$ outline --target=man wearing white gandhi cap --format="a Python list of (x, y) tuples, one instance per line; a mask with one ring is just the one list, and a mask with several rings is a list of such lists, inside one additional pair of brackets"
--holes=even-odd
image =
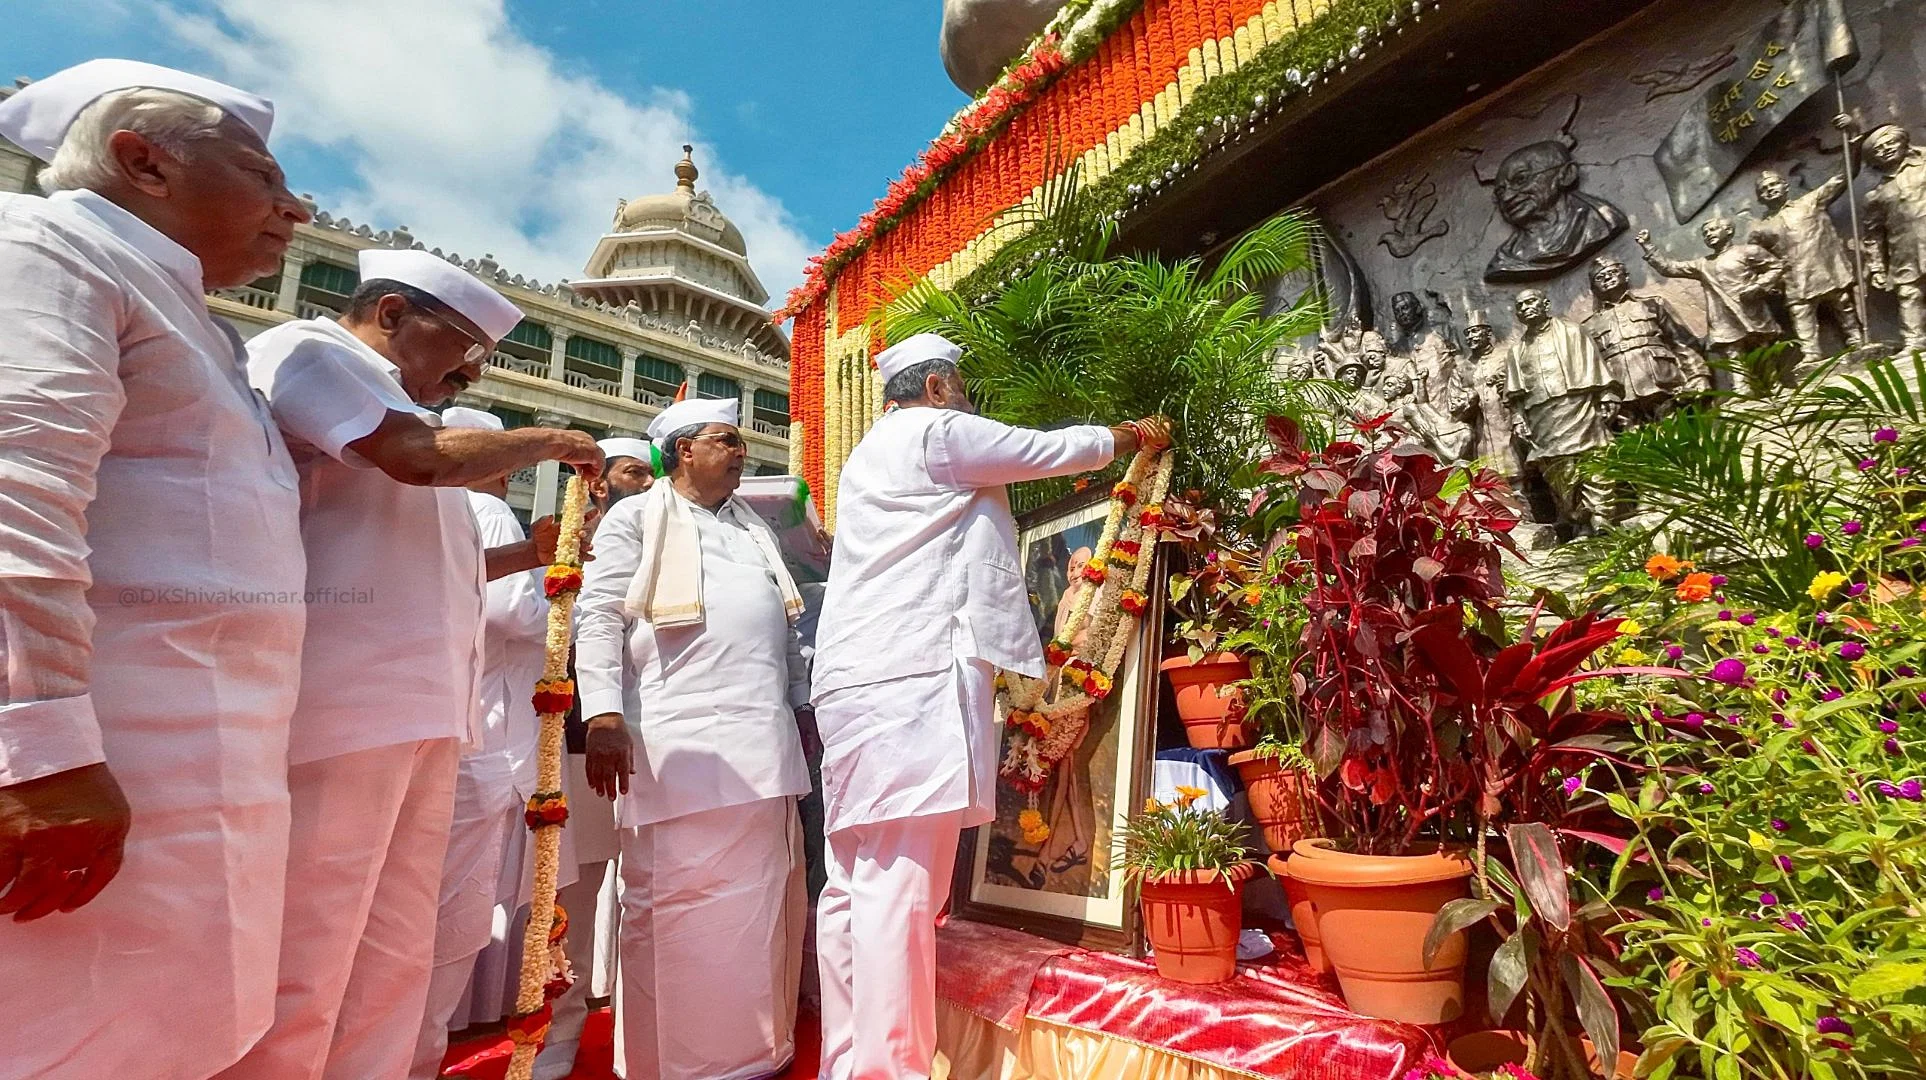
[(736, 494), (746, 457), (735, 400), (692, 399), (668, 406), (649, 426), (667, 476), (642, 495), (615, 503), (600, 526), (577, 606), (577, 674), (587, 731), (587, 779), (603, 795), (618, 796), (622, 889), (617, 1054), (630, 1078), (657, 1080), (748, 1080), (781, 1072), (791, 1061), (806, 902), (797, 800), (811, 789), (798, 729), (809, 686), (796, 624), (803, 603), (770, 530)]
[(286, 437), (301, 477), (301, 527), (312, 599), (289, 746), (290, 846), (274, 1027), (226, 1076), (297, 1080), (324, 1076), (352, 1080), (405, 1075), (417, 1044), (433, 960), (439, 883), (449, 834), (460, 745), (477, 735), (485, 581), (528, 570), (552, 558), (553, 532), (544, 551), (532, 540), (483, 549), (463, 487), (554, 458), (594, 476), (603, 454), (583, 432), (533, 427), (502, 431), (448, 426), (424, 406), (444, 402), (480, 377), (480, 364), (521, 317), (514, 305), (473, 276), (427, 252), (376, 248), (360, 254), (361, 279), (340, 320), (306, 319), (271, 328), (248, 343), (248, 372)]
[(0, 134), (47, 163), (39, 182), (50, 196), (0, 195), (0, 555), (0, 917), (0, 1074), (69, 1080), (119, 1076), (198, 1080), (236, 1060), (268, 1027), (272, 1014), (288, 823), (286, 748), (302, 639), (304, 572), (295, 469), (277, 429), (246, 382), (239, 337), (207, 312), (204, 293), (276, 271), (296, 225), (308, 219), (266, 146), (274, 109), (265, 99), (195, 75), (131, 61), (99, 59), (53, 74), (0, 101)]
[(999, 738), (994, 716), (993, 679), (997, 667), (1039, 677), (1045, 668), (1024, 587), (1005, 484), (1097, 469), (1142, 447), (1168, 444), (1162, 420), (1133, 421), (1117, 427), (1080, 426), (1047, 432), (1015, 428), (975, 415), (958, 367), (963, 351), (940, 335), (919, 333), (877, 356), (888, 409), (862, 438), (839, 475), (835, 549), (817, 634), (813, 694), (821, 743), (829, 876), (818, 902), (817, 948), (822, 976), (823, 1080), (903, 1080), (929, 1077), (934, 1053), (934, 926), (948, 891), (960, 830), (992, 820)]

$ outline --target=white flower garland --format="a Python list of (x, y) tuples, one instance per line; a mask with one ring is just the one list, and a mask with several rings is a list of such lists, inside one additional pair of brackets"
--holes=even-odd
[(580, 475), (571, 477), (566, 488), (555, 558), (545, 577), (545, 589), (551, 600), (545, 643), (545, 666), (534, 695), (539, 715), (536, 792), (530, 799), (526, 819), (535, 841), (534, 879), (515, 1009), (508, 1026), (514, 1050), (506, 1072), (506, 1080), (528, 1080), (547, 1033), (552, 999), (566, 990), (574, 975), (568, 968), (564, 945), (567, 917), (556, 902), (560, 835), (567, 815), (562, 776), (564, 723), (575, 693), (568, 671), (573, 607), (581, 585), (582, 547), (586, 489)]
[[(1091, 708), (1109, 692), (1148, 600), (1147, 587), (1162, 526), (1161, 508), (1172, 474), (1174, 454), (1168, 450), (1139, 452), (1113, 491), (1100, 540), (1083, 576), (1098, 588), (1084, 589), (1066, 624), (1046, 648), (1047, 671), (1040, 680), (1005, 671), (999, 678), (999, 716), (1005, 724), (1018, 729), (999, 771), (1026, 794), (1025, 838), (1040, 844), (1050, 833), (1037, 814), (1039, 794), (1053, 767), (1063, 759), (1088, 727)], [(1071, 644), (1094, 614), (1095, 621), (1079, 655), (1072, 655)]]

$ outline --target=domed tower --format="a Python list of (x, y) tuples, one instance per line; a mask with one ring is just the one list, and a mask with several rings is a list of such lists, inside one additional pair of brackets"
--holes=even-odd
[(692, 158), (693, 146), (683, 145), (684, 156), (675, 166), (676, 187), (672, 191), (619, 202), (611, 230), (600, 238), (588, 261), (583, 280), (569, 282), (569, 288), (582, 296), (620, 306), (633, 301), (643, 312), (679, 324), (694, 323), (726, 340), (743, 342), (787, 362), (790, 344), (762, 306), (769, 295), (750, 265), (742, 233), (715, 205), (708, 192), (695, 189), (699, 172)]

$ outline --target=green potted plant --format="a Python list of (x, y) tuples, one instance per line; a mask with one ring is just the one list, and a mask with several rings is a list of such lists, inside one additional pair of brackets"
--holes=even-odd
[(1215, 511), (1197, 504), (1195, 491), (1186, 498), (1166, 498), (1162, 510), (1166, 538), (1182, 563), (1167, 582), (1167, 610), (1171, 642), (1181, 650), (1164, 660), (1159, 667), (1171, 685), (1176, 708), (1190, 745), (1196, 749), (1242, 750), (1251, 746), (1257, 733), (1241, 686), (1253, 673), (1248, 660), (1230, 643), (1255, 623), (1254, 608), (1262, 599), (1258, 557), (1221, 542)]
[(1242, 928), (1242, 888), (1260, 868), (1250, 860), (1242, 825), (1226, 819), (1221, 813), (1194, 805), (1202, 790), (1181, 788), (1176, 802), (1149, 801), (1144, 810), (1131, 818), (1119, 841), (1122, 850), (1119, 863), (1127, 880), (1137, 884), (1145, 926), (1159, 974), (1175, 981), (1204, 984), (1226, 981), (1235, 975), (1237, 942)]

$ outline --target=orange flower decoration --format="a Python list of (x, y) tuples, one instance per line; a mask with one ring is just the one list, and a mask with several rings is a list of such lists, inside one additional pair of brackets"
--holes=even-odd
[(533, 698), (533, 704), (538, 713), (547, 714), (558, 714), (567, 713), (573, 704), (575, 687), (573, 680), (563, 679), (559, 680), (542, 680), (538, 682)]
[(1644, 568), (1649, 577), (1656, 581), (1667, 581), (1685, 571), (1691, 570), (1692, 563), (1661, 553), (1656, 553), (1647, 560)]
[(1044, 650), (1047, 663), (1053, 667), (1061, 667), (1071, 658), (1067, 645), (1060, 641), (1052, 640), (1046, 644)]
[(529, 1045), (539, 1047), (544, 1041), (549, 1028), (552, 1015), (551, 1005), (546, 1002), (532, 1013), (514, 1015), (508, 1018), (506, 1025), (508, 1034), (514, 1046)]
[(1120, 502), (1127, 507), (1133, 505), (1137, 500), (1138, 494), (1134, 486), (1126, 481), (1119, 481), (1112, 487), (1112, 498)]
[(1090, 670), (1083, 680), (1082, 689), (1094, 699), (1100, 700), (1108, 696), (1112, 689), (1112, 679), (1101, 671)]
[(1104, 563), (1100, 560), (1092, 559), (1083, 567), (1082, 576), (1087, 580), (1094, 583), (1101, 584), (1106, 580), (1107, 572)]
[(563, 792), (538, 792), (529, 798), (525, 812), (525, 824), (532, 831), (548, 825), (560, 826), (565, 823), (568, 816), (567, 801)]
[(1140, 616), (1146, 611), (1148, 598), (1144, 593), (1126, 589), (1121, 594), (1119, 600), (1119, 606), (1127, 613), (1133, 616)]
[(552, 600), (564, 594), (578, 592), (583, 584), (583, 573), (581, 568), (562, 565), (550, 565), (544, 576), (544, 594)]
[(1703, 601), (1711, 596), (1714, 589), (1710, 573), (1696, 572), (1686, 576), (1676, 588), (1676, 595), (1679, 600), (1690, 603)]

